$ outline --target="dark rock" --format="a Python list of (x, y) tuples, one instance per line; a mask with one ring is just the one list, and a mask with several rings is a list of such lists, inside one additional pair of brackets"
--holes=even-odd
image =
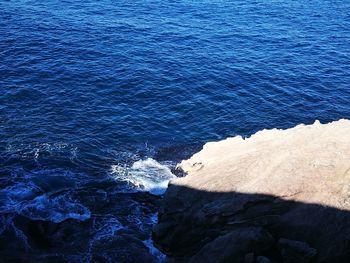
[(270, 234), (265, 230), (261, 229), (263, 228), (256, 227), (237, 229), (217, 238), (203, 246), (201, 250), (192, 257), (189, 262), (192, 263), (200, 262), (217, 263), (232, 262), (233, 258), (237, 262), (243, 262), (247, 260), (246, 255), (252, 253), (254, 256), (254, 253), (260, 253), (265, 251), (273, 245), (274, 241)]
[(262, 256), (258, 256), (256, 259), (256, 263), (271, 263), (271, 261), (266, 257)]
[(253, 252), (249, 252), (251, 253), (246, 254), (244, 258), (244, 263), (254, 263), (255, 259), (255, 256)]
[[(319, 262), (347, 262), (350, 257), (350, 213), (346, 211), (310, 204), (288, 201), (263, 195), (258, 195), (222, 193), (205, 193), (180, 186), (172, 185), (164, 197), (164, 204), (159, 215), (159, 222), (153, 229), (153, 236), (156, 246), (169, 256), (176, 258), (179, 263), (182, 258), (192, 257), (204, 247), (209, 250), (213, 247), (208, 245), (223, 234), (229, 234), (235, 230), (250, 227), (260, 227), (265, 229), (277, 240), (283, 237), (292, 240), (301, 240), (303, 245), (284, 241), (266, 254), (267, 258), (274, 258), (278, 260), (297, 260), (285, 262), (310, 262), (311, 258)], [(314, 248), (322, 252), (315, 256)], [(329, 243), (330, 238), (335, 243)], [(273, 253), (273, 257), (268, 256)]]
[(165, 161), (170, 160), (178, 162), (184, 159), (188, 158), (194, 153), (201, 149), (202, 145), (200, 144), (184, 144), (186, 145), (181, 145), (166, 147), (158, 149), (158, 150), (155, 155), (154, 158), (159, 161)]
[(60, 222), (32, 219), (25, 216), (16, 214), (0, 215), (0, 262), (22, 262), (26, 263), (55, 262), (153, 262), (154, 258), (143, 241), (149, 239), (160, 197), (144, 193), (115, 193), (92, 188), (82, 188), (74, 195), (82, 204), (88, 204), (91, 212), (91, 217), (83, 221), (71, 218)]
[(97, 240), (93, 243), (92, 250), (92, 262), (121, 262), (140, 263), (147, 262), (151, 263), (154, 262), (154, 258), (150, 254), (148, 249), (142, 241), (138, 239), (131, 235), (125, 234), (120, 235), (111, 236)]
[(307, 243), (299, 241), (292, 240), (281, 238), (278, 242), (278, 248), (280, 249), (283, 260), (284, 263), (309, 263), (315, 257), (317, 253), (316, 249), (310, 247)]

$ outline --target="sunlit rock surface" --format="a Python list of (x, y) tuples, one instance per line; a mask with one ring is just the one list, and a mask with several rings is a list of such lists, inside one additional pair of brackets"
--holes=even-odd
[(327, 124), (316, 122), (312, 125), (302, 125), (286, 130), (263, 130), (246, 139), (235, 137), (221, 141), (207, 143), (202, 150), (194, 155), (188, 160), (182, 161), (178, 166), (189, 175), (172, 181), (165, 195), (159, 217), (159, 222), (154, 228), (153, 235), (156, 245), (168, 255), (169, 260), (200, 262), (350, 262), (350, 120), (340, 120)]

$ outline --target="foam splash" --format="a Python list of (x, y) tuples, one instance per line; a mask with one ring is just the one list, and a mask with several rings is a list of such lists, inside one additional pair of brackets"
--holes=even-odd
[(151, 193), (155, 195), (160, 195), (164, 193), (168, 186), (170, 180), (177, 177), (170, 171), (169, 165), (161, 164), (155, 160), (151, 158), (147, 158), (147, 159), (134, 162), (132, 166), (128, 167), (117, 165), (112, 165), (112, 173), (117, 180), (124, 181), (131, 185), (134, 190), (141, 191), (146, 191)]

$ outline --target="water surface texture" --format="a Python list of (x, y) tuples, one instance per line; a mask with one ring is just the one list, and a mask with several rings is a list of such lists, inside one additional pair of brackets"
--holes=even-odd
[(350, 1), (311, 0), (281, 1), (83, 1), (0, 1), (0, 253), (3, 258), (12, 259), (23, 251), (27, 261), (112, 262), (134, 262), (143, 259), (159, 261), (163, 258), (152, 246), (150, 230), (155, 218), (160, 194), (164, 192), (167, 181), (175, 176), (171, 171), (177, 161), (187, 157), (205, 142), (236, 135), (246, 136), (265, 128), (288, 128), (300, 123), (312, 123), (316, 119), (325, 122), (350, 117)]

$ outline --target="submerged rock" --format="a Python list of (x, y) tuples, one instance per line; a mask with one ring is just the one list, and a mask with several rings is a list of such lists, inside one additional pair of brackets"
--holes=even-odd
[(160, 197), (143, 192), (129, 193), (118, 193), (113, 185), (103, 191), (101, 188), (88, 188), (77, 189), (74, 196), (92, 211), (90, 218), (83, 220), (71, 218), (58, 222), (51, 220), (40, 220), (16, 213), (9, 213), (0, 215), (0, 262), (38, 263), (43, 262), (126, 262), (157, 262), (157, 255), (153, 255), (150, 247), (147, 242), (150, 238), (151, 229), (154, 222), (154, 217), (159, 205)]
[(179, 165), (188, 175), (171, 181), (158, 216), (158, 223), (153, 230), (155, 245), (168, 256), (169, 261), (182, 262), (328, 262), (350, 262), (350, 120), (341, 120), (327, 124), (300, 125), (294, 128), (285, 130), (264, 130), (246, 139), (236, 137), (217, 142), (206, 143), (201, 151)]

